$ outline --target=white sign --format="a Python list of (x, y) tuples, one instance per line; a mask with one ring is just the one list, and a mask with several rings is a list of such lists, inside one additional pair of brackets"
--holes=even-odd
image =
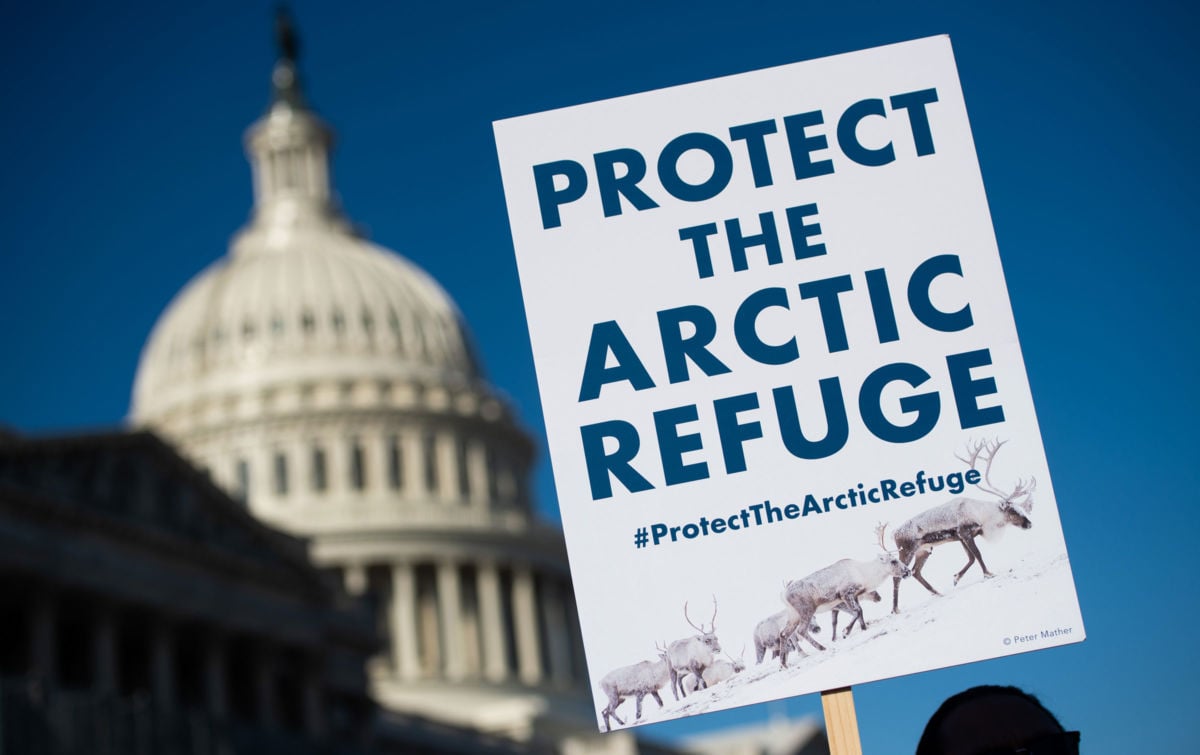
[(1085, 635), (949, 38), (936, 37), (501, 121), (495, 132), (599, 725), (604, 728), (666, 719), (1079, 641)]

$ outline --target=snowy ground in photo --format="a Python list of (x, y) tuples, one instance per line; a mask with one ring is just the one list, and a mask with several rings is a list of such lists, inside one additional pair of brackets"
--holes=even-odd
[[(787, 669), (769, 656), (756, 666), (752, 641), (746, 638), (746, 669), (726, 682), (675, 701), (668, 686), (660, 690), (664, 705), (661, 710), (650, 695), (644, 699), (642, 720), (634, 721), (634, 700), (626, 700), (616, 711), (628, 725), (645, 724), (824, 690), (923, 670), (1058, 645), (1082, 639), (1083, 628), (1065, 617), (1061, 627), (1044, 617), (1032, 621), (1006, 615), (1004, 607), (1036, 600), (1039, 593), (1052, 593), (1072, 578), (1065, 553), (1050, 558), (1026, 551), (1013, 568), (1003, 568), (1003, 563), (1017, 555), (1011, 551), (998, 552), (980, 541), (994, 578), (985, 578), (975, 564), (957, 587), (952, 586), (953, 573), (965, 564), (965, 555), (957, 545), (937, 548), (922, 573), (943, 595), (932, 596), (911, 577), (901, 584), (899, 615), (891, 613), (892, 589), (890, 580), (879, 588), (881, 603), (863, 602), (868, 627), (865, 632), (856, 626), (848, 637), (831, 641), (831, 613), (816, 616), (822, 630), (814, 636), (827, 650), (819, 651), (806, 645), (804, 658), (792, 652)], [(735, 655), (743, 645), (742, 639), (719, 633), (724, 651)], [(979, 655), (979, 635), (991, 636), (995, 652)], [(1070, 634), (1043, 637), (1041, 632), (1070, 627)], [(851, 617), (841, 612), (837, 634), (841, 634)], [(608, 703), (600, 692), (595, 702), (598, 712)]]

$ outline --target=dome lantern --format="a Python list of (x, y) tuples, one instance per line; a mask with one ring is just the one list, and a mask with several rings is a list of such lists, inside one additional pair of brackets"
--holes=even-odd
[(279, 57), (272, 72), (272, 99), (266, 114), (252, 125), (245, 136), (246, 149), (252, 167), (255, 203), (252, 225), (283, 226), (341, 221), (340, 215), (333, 200), (329, 167), (329, 153), (333, 142), (331, 129), (307, 106), (299, 76), (298, 61), (299, 42), (288, 16), (281, 11), (276, 22)]

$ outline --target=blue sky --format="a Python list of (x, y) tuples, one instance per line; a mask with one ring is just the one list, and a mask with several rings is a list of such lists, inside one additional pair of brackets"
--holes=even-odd
[[(1138, 7), (1067, 3), (719, 3), (543, 2), (418, 4), (294, 3), (309, 99), (338, 132), (334, 177), (346, 211), (374, 240), (411, 258), (443, 282), (471, 324), (492, 381), (512, 397), (526, 423), (540, 435), (541, 418), (491, 130), (495, 119), (935, 34), (952, 38), (1089, 635), (1084, 644), (856, 687), (857, 716), (867, 753), (909, 753), (927, 716), (945, 696), (975, 683), (1015, 683), (1038, 693), (1069, 727), (1082, 729), (1087, 753), (1194, 752), (1193, 706), (1200, 697), (1200, 666), (1189, 628), (1197, 619), (1192, 548), (1198, 502), (1196, 245), (1198, 66), (1192, 12), (1182, 3), (1152, 2)], [(5, 360), (0, 373), (0, 423), (28, 432), (110, 426), (123, 422), (141, 345), (170, 297), (216, 256), (250, 212), (251, 186), (240, 137), (266, 106), (274, 52), (268, 3), (66, 3), (8, 6), (0, 33), (0, 312)], [(668, 738), (768, 715), (759, 707), (651, 727), (645, 733)], [(544, 462), (537, 475), (540, 504), (553, 516), (554, 492)], [(820, 715), (819, 699), (812, 695), (776, 705), (792, 713)]]

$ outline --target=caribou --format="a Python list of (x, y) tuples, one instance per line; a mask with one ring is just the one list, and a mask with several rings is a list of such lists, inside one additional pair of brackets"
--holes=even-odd
[(704, 681), (704, 670), (714, 663), (716, 653), (721, 652), (721, 647), (715, 633), (715, 622), (717, 611), (717, 603), (714, 595), (713, 601), (714, 609), (709, 628), (705, 630), (703, 621), (699, 627), (691, 621), (687, 611), (687, 603), (684, 604), (684, 614), (688, 624), (698, 631), (698, 635), (684, 638), (671, 642), (667, 649), (671, 688), (676, 700), (687, 694), (682, 685), (682, 678), (690, 672), (699, 679), (700, 689), (708, 686)]
[[(895, 529), (893, 539), (898, 549), (900, 560), (907, 566), (912, 564), (912, 576), (933, 595), (941, 595), (922, 575), (922, 570), (935, 546), (953, 542), (961, 543), (969, 560), (953, 579), (953, 586), (957, 584), (974, 563), (979, 562), (985, 578), (994, 576), (985, 565), (975, 538), (981, 535), (987, 540), (994, 541), (1002, 535), (1004, 527), (1011, 525), (1026, 530), (1033, 526), (1029, 518), (1033, 504), (1032, 494), (1036, 486), (1036, 479), (1019, 479), (1011, 492), (1003, 492), (990, 481), (990, 471), (996, 455), (1006, 441), (996, 441), (968, 444), (967, 457), (955, 456), (973, 470), (981, 460), (985, 463), (982, 480), (975, 485), (983, 491), (997, 497), (998, 501), (979, 500), (962, 496), (916, 515)], [(893, 613), (898, 613), (899, 577), (894, 582)]]
[[(773, 659), (781, 654), (795, 650), (803, 655), (803, 651), (796, 642), (794, 635), (788, 637), (784, 644), (780, 646), (780, 633), (783, 627), (788, 623), (795, 612), (790, 606), (764, 619), (757, 624), (753, 632), (753, 637), (756, 655), (756, 665), (763, 662), (767, 650), (771, 650)], [(817, 634), (821, 628), (814, 622), (810, 622), (809, 631)]]
[[(909, 568), (901, 563), (895, 552), (888, 551), (884, 545), (886, 525), (880, 524), (875, 529), (878, 543), (883, 552), (873, 559), (861, 561), (843, 559), (801, 579), (788, 582), (782, 598), (795, 612), (780, 632), (778, 639), (779, 647), (786, 648), (785, 642), (796, 632), (819, 650), (826, 649), (811, 636), (809, 628), (817, 612), (834, 609), (852, 613), (851, 626), (856, 620), (866, 629), (866, 624), (859, 596), (871, 591), (890, 576), (897, 580), (909, 575)], [(780, 656), (782, 667), (787, 667), (787, 654), (782, 652)]]
[(658, 692), (671, 676), (670, 669), (667, 659), (667, 649), (655, 643), (655, 648), (659, 653), (659, 660), (644, 660), (629, 666), (622, 666), (607, 673), (600, 681), (600, 688), (608, 698), (608, 705), (600, 713), (604, 719), (604, 731), (613, 731), (608, 718), (616, 719), (618, 724), (624, 726), (625, 722), (618, 717), (617, 708), (631, 695), (637, 702), (635, 720), (642, 720), (642, 698), (650, 695), (662, 708), (662, 699)]
[[(726, 681), (745, 670), (744, 655), (744, 647), (742, 653), (737, 660), (726, 654), (726, 658), (715, 660), (712, 665), (705, 669), (702, 679), (706, 687), (710, 688), (715, 685)], [(697, 690), (700, 684), (700, 679), (688, 673), (682, 684), (684, 688), (689, 694)]]
[[(831, 637), (834, 642), (837, 638), (837, 631), (838, 615), (839, 611), (850, 612), (850, 607), (840, 604), (832, 609), (832, 618)], [(875, 590), (865, 591), (857, 596), (860, 605), (865, 600), (877, 603), (881, 602), (882, 598), (879, 592)], [(855, 615), (849, 625), (845, 627), (843, 634), (843, 638), (848, 637), (856, 622), (859, 617)], [(861, 627), (865, 630), (865, 624)]]
[(634, 696), (636, 701), (636, 721), (641, 719), (643, 698), (649, 693), (662, 709), (663, 701), (658, 691), (670, 678), (667, 656), (667, 648), (656, 645), (659, 661), (644, 661), (615, 669), (604, 676), (600, 682), (600, 687), (608, 698), (608, 705), (603, 709), (602, 714), (606, 731), (611, 731), (610, 717), (624, 727), (624, 721), (616, 715), (616, 709), (630, 696)]

